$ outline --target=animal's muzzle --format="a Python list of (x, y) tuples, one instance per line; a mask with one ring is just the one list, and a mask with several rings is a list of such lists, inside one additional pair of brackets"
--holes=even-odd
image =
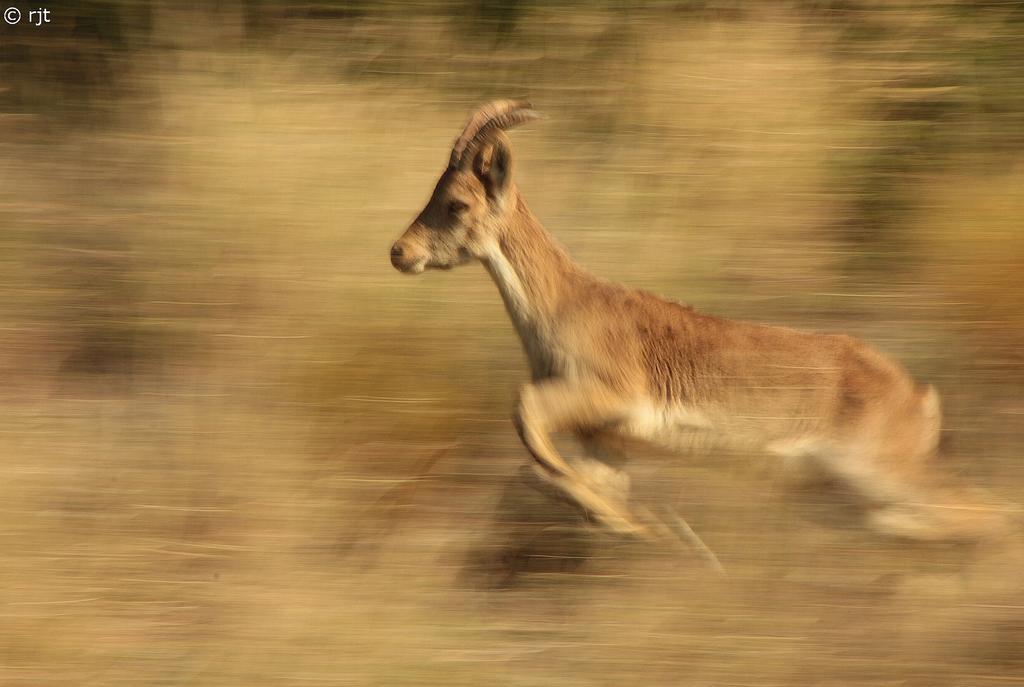
[(423, 256), (417, 255), (415, 250), (411, 250), (407, 247), (399, 239), (392, 247), (390, 251), (390, 260), (393, 267), (398, 270), (404, 273), (418, 273), (423, 271), (426, 260)]

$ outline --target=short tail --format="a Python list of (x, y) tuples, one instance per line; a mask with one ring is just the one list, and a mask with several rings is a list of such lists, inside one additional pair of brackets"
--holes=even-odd
[(932, 384), (918, 386), (915, 395), (916, 403), (921, 419), (920, 427), (921, 435), (920, 441), (922, 446), (921, 455), (932, 455), (938, 451), (941, 437), (942, 413), (940, 395)]
[(921, 400), (922, 408), (922, 413), (926, 419), (933, 420), (937, 425), (941, 423), (942, 416), (941, 409), (941, 400), (937, 390), (933, 385), (928, 384), (919, 388), (917, 392)]

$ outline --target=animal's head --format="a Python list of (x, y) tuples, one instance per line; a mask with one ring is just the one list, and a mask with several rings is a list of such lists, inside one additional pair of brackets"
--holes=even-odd
[(513, 197), (511, 148), (504, 130), (540, 117), (526, 101), (500, 100), (486, 104), (475, 111), (453, 147), (448, 166), (440, 178), (426, 206), (391, 248), (391, 264), (401, 272), (417, 274), (426, 269), (447, 269), (483, 257), (497, 239), (510, 214), (516, 211), (515, 203), (507, 202)]

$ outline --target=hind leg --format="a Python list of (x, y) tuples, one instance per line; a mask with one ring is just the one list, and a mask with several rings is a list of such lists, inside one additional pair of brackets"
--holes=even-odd
[(926, 455), (907, 459), (888, 454), (885, 449), (848, 448), (819, 456), (826, 468), (866, 498), (869, 508), (867, 523), (875, 530), (886, 535), (925, 541), (975, 541), (1003, 533), (1007, 525), (1005, 511), (986, 504), (989, 499), (975, 492), (953, 484), (939, 474)]

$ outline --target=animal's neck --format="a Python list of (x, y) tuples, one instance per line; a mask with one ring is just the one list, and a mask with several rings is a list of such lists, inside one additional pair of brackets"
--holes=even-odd
[(485, 266), (498, 287), (509, 314), (519, 334), (536, 376), (551, 366), (549, 345), (554, 323), (558, 312), (586, 277), (586, 272), (577, 265), (530, 211), (518, 194), (510, 201), (515, 203), (515, 210), (499, 238), (483, 261)]

